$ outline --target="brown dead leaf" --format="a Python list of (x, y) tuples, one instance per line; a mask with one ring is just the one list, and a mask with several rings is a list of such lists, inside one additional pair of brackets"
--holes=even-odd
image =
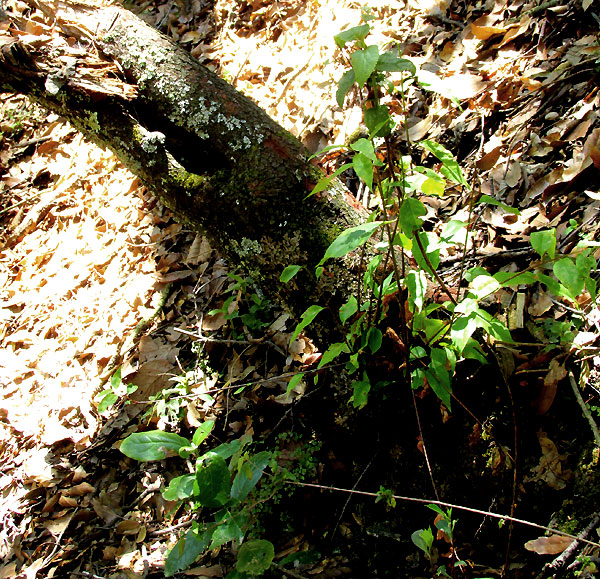
[(53, 519), (45, 521), (42, 525), (56, 538), (61, 537), (72, 520), (75, 513), (70, 513), (64, 516), (57, 519)]
[(106, 524), (110, 524), (121, 516), (122, 512), (118, 504), (118, 497), (113, 498), (106, 492), (102, 491), (99, 497), (92, 499), (92, 506), (95, 512)]
[(66, 496), (73, 497), (82, 496), (88, 494), (93, 493), (97, 490), (92, 485), (86, 482), (83, 482), (70, 488), (65, 490), (63, 493)]
[(132, 519), (125, 519), (115, 526), (115, 530), (118, 534), (125, 535), (137, 535), (140, 530), (141, 526), (138, 520)]
[(525, 549), (536, 553), (540, 555), (554, 555), (559, 554), (569, 547), (573, 541), (572, 538), (560, 535), (553, 535), (546, 537), (540, 537), (537, 539), (529, 541), (525, 544)]
[(532, 481), (540, 481), (545, 483), (552, 488), (558, 490), (564, 489), (568, 480), (573, 476), (571, 470), (563, 470), (562, 463), (567, 456), (559, 454), (558, 449), (554, 442), (547, 437), (546, 433), (540, 430), (537, 434), (542, 453), (539, 464), (532, 470), (532, 475), (525, 480)]
[(556, 395), (558, 383), (561, 380), (567, 375), (567, 371), (561, 362), (556, 358), (551, 360), (549, 370), (544, 378), (542, 387), (533, 405), (538, 415), (544, 415), (551, 407)]

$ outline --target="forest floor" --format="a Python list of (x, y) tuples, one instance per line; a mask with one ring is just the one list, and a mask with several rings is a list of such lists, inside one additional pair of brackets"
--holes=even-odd
[[(0, 95), (0, 557), (0, 577), (161, 578), (166, 553), (191, 517), (163, 499), (159, 489), (184, 467), (173, 460), (143, 465), (125, 458), (117, 448), (126, 435), (148, 427), (189, 431), (211, 417), (220, 425), (215, 436), (222, 442), (245, 433), (274, 450), (311, 483), (377, 493), (381, 485), (399, 495), (433, 498), (432, 478), (442, 500), (552, 526), (577, 535), (592, 523), (587, 538), (598, 541), (599, 458), (590, 424), (600, 404), (598, 386), (600, 310), (585, 294), (576, 310), (538, 286), (498, 291), (488, 306), (509, 325), (516, 343), (497, 347), (488, 367), (460, 366), (451, 415), (430, 392), (419, 392), (420, 427), (408, 392), (386, 391), (359, 412), (348, 407), (349, 395), (333, 391), (327, 374), (316, 386), (303, 384), (286, 394), (291, 372), (311, 366), (319, 354), (307, 336), (289, 343), (296, 324), (253, 289), (231, 277), (236, 265), (225, 263), (204, 238), (175, 222), (113, 155), (85, 141), (71, 126), (18, 96)], [(457, 157), (475, 191), (501, 202), (473, 207), (471, 193), (457, 189), (424, 201), (432, 231), (452, 219), (471, 220), (474, 243), (469, 259), (491, 270), (519, 271), (537, 258), (529, 243), (530, 232), (556, 227), (560, 251), (568, 255), (582, 236), (596, 241), (600, 206), (599, 11), (590, 1), (526, 2), (375, 1), (371, 43), (395, 45), (423, 71), (407, 93), (408, 111), (396, 137), (399, 148), (426, 138), (441, 142)], [(450, 569), (457, 558), (438, 534), (435, 555), (428, 561), (411, 541), (413, 531), (434, 525), (435, 514), (422, 507), (391, 507), (370, 497), (350, 497), (318, 489), (289, 490), (261, 518), (262, 533), (277, 546), (273, 577), (428, 577), (446, 565), (453, 576), (482, 577), (590, 576), (600, 551), (581, 545), (545, 572), (572, 540), (533, 541), (545, 531), (455, 510), (458, 552), (466, 567)], [(344, 69), (332, 35), (360, 22), (360, 4), (352, 1), (192, 0), (127, 6), (174, 39), (252, 99), (314, 152), (329, 144), (344, 144), (361, 124), (359, 105), (341, 111), (335, 101), (336, 85)], [(186, 571), (186, 576), (225, 577), (233, 560), (228, 550), (219, 547)], [(586, 419), (572, 389), (573, 376), (592, 415)], [(458, 260), (448, 255), (444, 275), (451, 280)], [(286, 568), (292, 554), (315, 553)], [(99, 403), (116, 393), (114, 404), (99, 412)], [(422, 450), (426, 441), (431, 468), (427, 469)]]

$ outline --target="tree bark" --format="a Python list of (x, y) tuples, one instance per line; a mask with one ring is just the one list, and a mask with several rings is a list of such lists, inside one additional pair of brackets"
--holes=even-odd
[[(307, 152), (301, 143), (276, 123), (253, 102), (195, 60), (187, 52), (127, 10), (101, 1), (59, 1), (29, 0), (35, 11), (27, 15), (7, 14), (11, 25), (0, 28), (0, 91), (22, 93), (69, 120), (85, 136), (102, 147), (108, 147), (181, 220), (202, 233), (232, 262), (255, 280), (267, 295), (298, 317), (310, 304), (318, 303), (330, 312), (319, 317), (315, 327), (317, 341), (340, 334), (337, 309), (356, 288), (360, 275), (357, 255), (327, 263), (327, 269), (317, 283), (313, 271), (326, 249), (342, 230), (364, 221), (366, 214), (336, 180), (326, 192), (306, 198), (323, 174), (307, 161)], [(294, 264), (304, 266), (299, 275), (286, 285), (278, 280), (284, 267)]]

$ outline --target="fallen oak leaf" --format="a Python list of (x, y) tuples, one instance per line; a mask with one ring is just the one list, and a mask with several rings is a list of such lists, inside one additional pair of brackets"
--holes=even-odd
[(547, 537), (540, 537), (537, 539), (529, 541), (524, 545), (526, 550), (534, 552), (540, 555), (554, 555), (559, 554), (566, 550), (570, 546), (573, 541), (573, 538), (560, 535), (552, 535)]

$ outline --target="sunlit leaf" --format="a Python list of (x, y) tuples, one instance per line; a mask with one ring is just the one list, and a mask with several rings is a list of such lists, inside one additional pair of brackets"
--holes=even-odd
[(190, 474), (174, 478), (170, 481), (169, 485), (162, 493), (164, 499), (168, 501), (184, 500), (192, 496), (194, 488), (195, 476), (196, 475)]
[(582, 293), (585, 286), (585, 277), (581, 275), (581, 273), (571, 258), (564, 258), (555, 262), (553, 266), (553, 272), (558, 279), (567, 289), (571, 294), (573, 298), (576, 297)]
[(215, 420), (207, 420), (199, 426), (196, 430), (193, 436), (192, 441), (193, 445), (197, 447), (209, 436), (213, 429), (215, 424)]
[(373, 144), (370, 140), (364, 138), (360, 138), (355, 142), (350, 145), (351, 149), (357, 152), (361, 153), (375, 163), (378, 161), (375, 152)]
[(312, 305), (302, 314), (301, 319), (296, 328), (290, 340), (290, 344), (294, 341), (303, 329), (307, 327), (324, 308), (318, 305)]
[(334, 40), (339, 48), (344, 48), (346, 43), (355, 41), (360, 40), (364, 40), (370, 31), (370, 27), (367, 23), (362, 25), (358, 26), (345, 30), (334, 36)]
[(226, 510), (220, 514), (223, 514), (215, 528), (209, 548), (211, 550), (229, 542), (236, 541), (241, 542), (245, 534), (244, 528), (247, 524), (248, 518), (244, 512), (233, 513)]
[(169, 553), (163, 571), (165, 577), (171, 577), (176, 573), (190, 566), (209, 546), (214, 527), (212, 525), (208, 530), (201, 533), (191, 530), (181, 537)]
[(551, 228), (553, 229), (532, 232), (530, 235), (530, 242), (534, 250), (539, 254), (542, 259), (546, 253), (553, 260), (555, 256), (556, 242), (556, 228)]
[(422, 219), (419, 217), (426, 215), (427, 211), (423, 203), (417, 199), (411, 197), (407, 197), (402, 204), (398, 213), (398, 217), (402, 231), (405, 235), (411, 237), (415, 231), (421, 227), (423, 223)]
[(341, 110), (344, 108), (344, 104), (345, 98), (347, 94), (350, 90), (356, 81), (354, 70), (350, 69), (343, 74), (338, 84), (338, 87), (336, 91), (336, 101)]
[(416, 74), (416, 68), (413, 62), (405, 58), (401, 58), (395, 53), (390, 51), (380, 55), (375, 68), (380, 71), (390, 71), (399, 72), (406, 71), (414, 75)]
[(358, 309), (358, 303), (356, 298), (353, 294), (345, 304), (341, 306), (339, 311), (340, 321), (344, 324), (349, 318), (355, 314)]
[(293, 391), (296, 386), (301, 382), (304, 377), (305, 373), (304, 372), (301, 372), (294, 374), (288, 383), (286, 390), (287, 395), (288, 394)]
[(381, 226), (383, 222), (369, 222), (344, 230), (331, 244), (326, 251), (324, 256), (317, 266), (320, 266), (328, 259), (343, 257), (352, 251), (365, 244), (377, 228)]
[(486, 194), (482, 194), (477, 202), (478, 204), (485, 203), (491, 205), (497, 206), (501, 207), (504, 211), (517, 215), (520, 215), (520, 211), (516, 208), (501, 202)]
[(234, 479), (231, 489), (231, 498), (242, 501), (256, 485), (262, 476), (263, 472), (271, 457), (271, 452), (264, 451), (249, 457), (247, 461), (243, 463), (240, 469)]
[(191, 446), (190, 440), (173, 433), (169, 433), (158, 430), (151, 431), (131, 434), (121, 443), (120, 451), (130, 458), (140, 461), (154, 461), (161, 460), (169, 456), (177, 456), (180, 448)]
[(356, 51), (351, 54), (351, 60), (352, 68), (354, 71), (356, 80), (361, 88), (375, 70), (379, 57), (379, 51), (377, 45), (372, 45)]
[(427, 278), (425, 272), (421, 270), (418, 271), (410, 270), (406, 277), (406, 282), (409, 293), (409, 304), (414, 311), (415, 308), (420, 311), (422, 309), (427, 285)]
[(335, 359), (343, 353), (349, 353), (349, 349), (346, 343), (342, 342), (331, 344), (325, 352), (319, 362), (318, 369), (329, 363)]
[(418, 144), (430, 152), (442, 162), (442, 167), (441, 171), (443, 175), (454, 182), (462, 185), (470, 189), (470, 187), (464, 177), (459, 165), (449, 150), (440, 144), (430, 140), (425, 140)]
[(353, 168), (357, 175), (367, 186), (369, 190), (373, 191), (373, 163), (371, 159), (362, 153), (358, 153), (353, 156), (352, 164)]

